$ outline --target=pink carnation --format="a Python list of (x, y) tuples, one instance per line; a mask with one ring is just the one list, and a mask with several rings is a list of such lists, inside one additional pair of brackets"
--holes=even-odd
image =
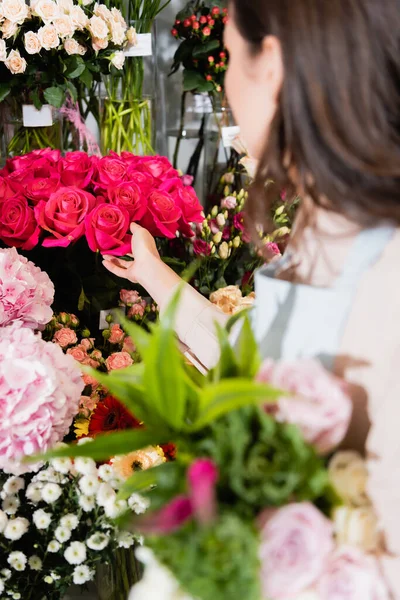
[(22, 327), (18, 322), (0, 330), (0, 412), (2, 416), (0, 424), (0, 468), (8, 473), (19, 474), (37, 469), (38, 465), (22, 464), (21, 459), (26, 455), (45, 451), (63, 439), (68, 432), (73, 419), (78, 410), (80, 397), (84, 386), (79, 369), (71, 357), (65, 355), (60, 347), (53, 343), (44, 341), (30, 329)]
[(352, 405), (351, 400), (346, 391), (344, 382), (324, 369), (318, 361), (310, 359), (303, 359), (295, 361), (281, 361), (276, 363), (268, 358), (263, 364), (258, 377), (259, 381), (266, 382), (288, 394), (280, 397), (276, 409), (276, 418), (281, 421), (297, 425), (302, 432), (306, 441), (314, 445), (320, 453), (326, 453), (333, 449), (343, 440), (348, 428), (352, 411)]
[(42, 329), (52, 318), (51, 306), (54, 296), (54, 286), (47, 274), (24, 257), (19, 255), (15, 248), (0, 249), (0, 326), (6, 326), (15, 321), (21, 322), (24, 326), (34, 329)]
[(119, 352), (111, 354), (106, 360), (106, 366), (108, 371), (123, 369), (133, 364), (133, 361), (131, 357), (128, 353), (123, 351), (124, 352)]
[(61, 348), (65, 348), (72, 345), (77, 343), (77, 336), (74, 330), (67, 327), (63, 327), (54, 334), (53, 341), (58, 344)]
[(389, 594), (381, 575), (380, 575), (376, 561), (373, 557), (364, 555), (358, 550), (354, 548), (341, 548), (330, 559), (317, 587), (319, 597), (325, 600), (389, 600)]
[(315, 583), (321, 575), (326, 561), (333, 548), (332, 523), (326, 518), (310, 503), (290, 504), (280, 510), (268, 510), (260, 516), (261, 534), (260, 556), (263, 597), (278, 600), (288, 600), (294, 598)]

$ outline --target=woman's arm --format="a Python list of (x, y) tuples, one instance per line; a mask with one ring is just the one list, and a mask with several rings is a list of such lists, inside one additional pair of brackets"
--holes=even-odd
[[(181, 278), (161, 260), (153, 238), (149, 232), (136, 224), (132, 224), (132, 255), (135, 260), (129, 262), (115, 257), (104, 255), (103, 265), (112, 273), (142, 286), (160, 307), (161, 316), (178, 285), (182, 282)], [(210, 368), (215, 365), (219, 357), (219, 347), (215, 330), (215, 321), (225, 326), (228, 317), (197, 292), (187, 283), (184, 287), (176, 319), (176, 331), (179, 338), (193, 353), (206, 368)]]

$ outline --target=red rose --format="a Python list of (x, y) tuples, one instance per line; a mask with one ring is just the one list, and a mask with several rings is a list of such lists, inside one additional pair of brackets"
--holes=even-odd
[(11, 197), (15, 196), (15, 194), (11, 188), (6, 178), (2, 176), (0, 176), (0, 202), (5, 199), (11, 198)]
[(56, 247), (54, 246), (66, 247), (84, 235), (84, 222), (85, 218), (95, 206), (96, 200), (94, 196), (82, 190), (72, 187), (62, 187), (51, 195), (47, 202), (41, 201), (35, 208), (35, 215), (40, 226), (51, 234), (51, 237), (47, 237), (43, 242), (43, 247)]
[(97, 186), (103, 189), (107, 189), (110, 184), (119, 184), (126, 180), (127, 164), (115, 155), (107, 156), (102, 158), (97, 162), (95, 180)]
[(175, 238), (178, 227), (178, 223), (182, 216), (182, 211), (169, 193), (157, 190), (150, 193), (148, 200), (148, 210), (142, 220), (142, 224), (155, 236), (161, 236), (169, 238)]
[(170, 162), (166, 157), (158, 156), (148, 156), (144, 157), (141, 157), (136, 166), (138, 170), (149, 173), (154, 178), (160, 181), (164, 181), (167, 179), (172, 178), (179, 177), (178, 170), (174, 169)]
[(100, 203), (85, 219), (85, 232), (88, 243), (91, 250), (118, 256), (121, 256), (130, 251), (130, 237), (128, 233), (130, 222), (129, 213), (122, 207), (104, 203)]
[(178, 191), (178, 199), (181, 210), (182, 210), (183, 220), (186, 224), (195, 223), (201, 223), (204, 221), (203, 208), (200, 203), (196, 194), (195, 190), (191, 186), (187, 186)]
[(129, 181), (137, 184), (141, 190), (143, 195), (147, 197), (150, 192), (156, 187), (154, 178), (148, 173), (140, 171), (138, 171), (135, 164), (133, 164), (128, 167), (127, 174), (127, 181)]
[(28, 204), (26, 198), (20, 197), (14, 197), (3, 200), (0, 204), (0, 238), (5, 244), (26, 250), (30, 250), (38, 244), (40, 230), (36, 221), (33, 209)]
[(202, 240), (195, 240), (193, 244), (193, 248), (194, 252), (196, 255), (205, 256), (209, 256), (211, 253), (211, 249), (210, 245), (206, 242)]
[(136, 183), (130, 182), (124, 182), (117, 185), (111, 185), (108, 189), (108, 195), (110, 203), (125, 208), (128, 212), (131, 221), (140, 221), (144, 215), (147, 209), (147, 199), (142, 193), (140, 188)]
[(59, 163), (59, 170), (62, 184), (66, 186), (75, 186), (84, 189), (89, 185), (92, 179), (94, 171), (95, 157), (90, 157), (84, 152), (74, 151), (76, 152), (67, 152), (64, 158), (61, 159)]
[(47, 201), (52, 194), (60, 187), (60, 180), (58, 176), (54, 177), (46, 178), (37, 178), (29, 180), (24, 186), (24, 192), (26, 196), (33, 204), (37, 204), (40, 200)]

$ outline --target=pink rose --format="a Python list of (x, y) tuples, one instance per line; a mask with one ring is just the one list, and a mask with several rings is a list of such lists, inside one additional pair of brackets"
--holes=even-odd
[(194, 178), (192, 175), (190, 175), (186, 174), (181, 177), (182, 182), (184, 186), (192, 186)]
[(129, 290), (124, 289), (120, 290), (120, 298), (121, 302), (125, 305), (134, 304), (138, 302), (141, 298), (136, 290)]
[(83, 375), (83, 381), (85, 386), (90, 386), (94, 391), (99, 385), (99, 384), (92, 376), (88, 375), (84, 374), (86, 375)]
[(94, 253), (98, 250), (103, 253), (119, 256), (122, 256), (130, 251), (130, 237), (128, 234), (130, 222), (129, 215), (127, 211), (121, 207), (103, 203), (101, 203), (86, 217), (85, 224), (85, 232), (89, 247)]
[(14, 197), (3, 200), (0, 204), (0, 238), (6, 245), (16, 247), (25, 250), (30, 250), (38, 244), (40, 230), (36, 221), (34, 210), (28, 204), (26, 198), (20, 197)]
[(116, 156), (107, 156), (102, 158), (97, 162), (95, 180), (98, 186), (103, 189), (107, 189), (109, 185), (116, 185), (126, 180), (127, 166), (125, 162)]
[(94, 338), (86, 338), (82, 339), (80, 344), (85, 351), (87, 351), (91, 350), (94, 346)]
[(140, 158), (136, 166), (138, 170), (149, 173), (152, 177), (160, 182), (164, 181), (171, 178), (179, 177), (178, 170), (174, 169), (170, 162), (166, 157), (158, 156), (146, 156)]
[(66, 186), (71, 186), (78, 187), (82, 189), (86, 188), (91, 182), (94, 171), (95, 158), (89, 156), (84, 152), (75, 151), (73, 152), (67, 152), (64, 157), (59, 162), (59, 170), (62, 184)]
[(75, 331), (67, 327), (65, 327), (58, 330), (53, 337), (53, 341), (59, 345), (63, 349), (67, 347), (77, 343), (77, 337)]
[(129, 308), (128, 314), (128, 318), (132, 318), (136, 316), (140, 317), (144, 317), (145, 307), (142, 303), (137, 303), (135, 304)]
[(197, 196), (195, 191), (192, 187), (188, 186), (178, 191), (178, 202), (180, 207), (182, 211), (183, 219), (184, 223), (188, 224), (195, 223), (202, 223), (204, 219), (203, 208), (200, 203)]
[(125, 337), (123, 344), (122, 351), (131, 354), (135, 352), (136, 352), (136, 346), (131, 337), (127, 336), (128, 337)]
[(237, 199), (233, 196), (228, 196), (221, 201), (221, 207), (225, 209), (231, 210), (237, 207)]
[(310, 503), (288, 505), (278, 510), (267, 510), (260, 516), (261, 536), (260, 550), (261, 572), (263, 597), (279, 600), (289, 600), (304, 591), (315, 583), (321, 575), (326, 561), (333, 548), (333, 527), (331, 522), (326, 518)]
[(148, 200), (148, 210), (142, 220), (142, 224), (155, 236), (161, 236), (169, 238), (174, 238), (178, 229), (178, 223), (182, 216), (182, 211), (175, 202), (171, 195), (166, 192), (160, 191), (154, 191), (150, 193)]
[(132, 182), (139, 186), (143, 196), (147, 197), (152, 190), (155, 186), (155, 181), (153, 177), (148, 173), (136, 170), (136, 164), (131, 164), (128, 168), (126, 177), (127, 181)]
[(281, 256), (281, 254), (279, 248), (277, 244), (272, 242), (267, 242), (262, 248), (260, 252), (260, 256), (267, 262), (271, 261), (274, 258)]
[(43, 244), (44, 247), (67, 247), (73, 242), (79, 239), (84, 234), (85, 218), (95, 206), (96, 199), (89, 193), (74, 187), (62, 187), (52, 194), (47, 202), (41, 201), (35, 208), (35, 213), (38, 223), (44, 230), (49, 232), (51, 236), (44, 239)]
[(60, 181), (58, 176), (54, 176), (47, 178), (33, 178), (27, 181), (24, 185), (24, 190), (25, 194), (30, 201), (36, 205), (40, 200), (47, 201), (52, 194), (60, 187)]
[(94, 410), (96, 407), (98, 401), (98, 397), (96, 395), (94, 396), (86, 396), (82, 395), (80, 399), (80, 408), (84, 409), (90, 412)]
[(110, 185), (108, 189), (108, 196), (110, 203), (126, 209), (129, 214), (130, 220), (136, 222), (140, 221), (146, 212), (147, 208), (147, 199), (142, 193), (140, 188), (136, 183), (130, 182), (123, 182), (117, 185)]
[(82, 364), (88, 364), (88, 363), (90, 359), (85, 349), (80, 345), (74, 347), (67, 350), (67, 354), (71, 355), (76, 361)]
[(125, 335), (119, 324), (113, 324), (110, 329), (110, 336), (108, 340), (111, 344), (120, 344), (123, 340)]
[(389, 594), (384, 582), (379, 572), (376, 560), (371, 556), (364, 555), (358, 550), (354, 548), (341, 548), (330, 558), (322, 575), (317, 586), (318, 593), (321, 600), (389, 600)]
[(106, 366), (108, 371), (123, 369), (133, 364), (133, 361), (130, 355), (126, 352), (118, 352), (110, 355), (106, 360)]
[(342, 441), (347, 431), (352, 411), (352, 403), (347, 393), (344, 382), (325, 370), (318, 361), (310, 359), (302, 359), (295, 361), (280, 361), (276, 363), (269, 358), (263, 363), (257, 380), (267, 383), (290, 394), (280, 398), (276, 408), (276, 419), (297, 425), (302, 432), (306, 441), (314, 445), (319, 453), (325, 453), (330, 451)]
[(0, 202), (3, 200), (13, 197), (15, 194), (13, 190), (11, 188), (7, 180), (7, 179), (2, 176), (0, 176)]
[(196, 255), (201, 256), (208, 256), (211, 254), (211, 250), (210, 245), (206, 242), (202, 240), (195, 240), (193, 244), (193, 250)]

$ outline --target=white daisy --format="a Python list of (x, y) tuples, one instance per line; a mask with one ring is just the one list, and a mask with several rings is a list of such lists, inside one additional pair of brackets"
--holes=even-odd
[(51, 553), (57, 553), (61, 547), (60, 543), (56, 540), (51, 540), (48, 545), (47, 547), (47, 551)]
[(3, 533), (4, 537), (10, 540), (15, 541), (20, 539), (27, 531), (30, 524), (26, 518), (18, 517), (17, 518), (9, 520), (5, 528)]
[(50, 467), (46, 469), (41, 471), (36, 475), (35, 480), (36, 481), (38, 481), (46, 483), (60, 483), (61, 479), (60, 473), (56, 472), (55, 468)]
[(62, 489), (58, 484), (54, 483), (46, 483), (41, 491), (42, 498), (46, 503), (51, 504), (57, 501), (60, 497), (62, 493)]
[(33, 555), (29, 558), (28, 562), (29, 566), (32, 570), (39, 571), (42, 569), (42, 561), (37, 555)]
[(135, 540), (134, 536), (129, 532), (123, 531), (119, 533), (117, 537), (118, 547), (123, 548), (129, 548), (134, 544)]
[(86, 565), (79, 565), (74, 568), (73, 575), (73, 581), (75, 585), (81, 585), (89, 581), (93, 578), (94, 574), (94, 571), (90, 570), (90, 568)]
[(7, 561), (11, 567), (15, 570), (20, 571), (24, 571), (26, 566), (27, 560), (27, 559), (25, 554), (19, 551), (11, 552), (8, 558)]
[(20, 490), (24, 489), (25, 485), (23, 478), (19, 477), (12, 476), (6, 481), (3, 487), (4, 492), (9, 495), (17, 494)]
[(122, 515), (127, 510), (128, 506), (126, 501), (121, 499), (122, 500), (111, 500), (107, 502), (104, 508), (106, 516), (112, 519), (115, 519)]
[(149, 508), (150, 504), (150, 500), (138, 494), (133, 493), (128, 500), (128, 504), (129, 508), (137, 514), (142, 514)]
[(48, 576), (44, 577), (44, 582), (48, 584), (52, 584), (53, 583), (53, 579), (50, 575), (46, 575)]
[(28, 486), (25, 495), (27, 499), (34, 503), (38, 503), (41, 499), (41, 490), (43, 486), (43, 484), (38, 482), (31, 482)]
[(9, 580), (12, 574), (12, 573), (10, 569), (5, 568), (0, 571), (0, 573), (1, 577), (5, 580)]
[(87, 496), (81, 495), (78, 501), (80, 506), (85, 512), (89, 512), (95, 509), (95, 497), (91, 496)]
[(4, 530), (8, 522), (8, 518), (5, 512), (1, 510), (0, 511), (0, 532), (1, 534)]
[(89, 549), (93, 550), (100, 551), (107, 547), (108, 544), (110, 540), (109, 536), (103, 533), (95, 533), (86, 540), (86, 543)]
[(15, 515), (20, 505), (20, 501), (18, 497), (16, 496), (6, 496), (3, 501), (2, 503), (2, 507), (3, 511), (9, 515)]
[(96, 475), (97, 473), (96, 463), (93, 459), (86, 457), (79, 457), (81, 458), (76, 458), (74, 464), (75, 470), (79, 473), (83, 475)]
[(74, 541), (67, 548), (64, 553), (64, 556), (67, 562), (72, 565), (79, 565), (86, 560), (86, 547), (82, 542)]
[(60, 525), (67, 528), (72, 531), (73, 530), (78, 526), (79, 522), (79, 521), (78, 517), (74, 514), (67, 514), (60, 519)]
[(56, 539), (62, 544), (63, 543), (67, 541), (71, 538), (71, 530), (66, 527), (58, 526), (60, 527), (57, 527), (54, 534)]
[(51, 514), (46, 512), (42, 509), (38, 509), (32, 514), (33, 521), (37, 528), (42, 530), (48, 528), (50, 524), (52, 519), (52, 515)]
[(12, 599), (15, 600), (20, 600), (21, 598), (21, 594), (19, 592), (15, 592), (14, 594), (13, 592)]
[(68, 474), (71, 469), (73, 464), (71, 459), (66, 457), (61, 457), (63, 458), (58, 458), (52, 459), (50, 464), (56, 472), (60, 473), (65, 475)]
[(111, 464), (102, 464), (98, 469), (98, 474), (101, 479), (106, 482), (107, 482), (114, 478), (114, 470)]
[(109, 483), (104, 483), (104, 482), (100, 484), (99, 489), (96, 496), (97, 504), (104, 507), (110, 500), (116, 500), (116, 493)]
[(4, 591), (5, 587), (4, 583), (2, 579), (0, 579), (0, 596)]
[(79, 486), (83, 494), (88, 496), (92, 496), (96, 494), (99, 488), (100, 484), (97, 475), (85, 475), (81, 478), (79, 482)]

